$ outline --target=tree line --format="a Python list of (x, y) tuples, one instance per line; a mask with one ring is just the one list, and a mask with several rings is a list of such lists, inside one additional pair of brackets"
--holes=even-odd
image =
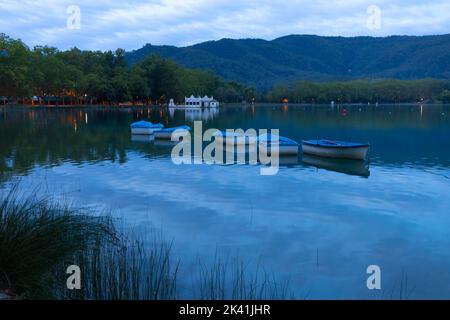
[(121, 49), (103, 52), (99, 51), (86, 51), (75, 48), (65, 51), (61, 51), (55, 48), (46, 46), (37, 46), (32, 49), (28, 48), (21, 40), (13, 39), (0, 33), (0, 97), (7, 101), (22, 102), (32, 97), (50, 100), (57, 100), (61, 103), (73, 103), (77, 104), (86, 103), (94, 104), (98, 103), (109, 104), (124, 102), (141, 103), (147, 104), (154, 103), (164, 103), (171, 98), (180, 102), (184, 100), (184, 95), (212, 95), (221, 101), (228, 102), (239, 102), (245, 99), (250, 100), (256, 93), (253, 89), (232, 81), (226, 81), (209, 72), (184, 68), (169, 60), (153, 55), (132, 66), (128, 65), (125, 59), (125, 51)]
[(450, 80), (423, 79), (419, 80), (406, 80), (386, 79), (321, 82), (297, 81), (289, 85), (278, 85), (265, 92), (257, 92), (254, 88), (232, 81), (227, 81), (209, 72), (182, 67), (174, 62), (156, 55), (151, 55), (132, 65), (127, 64), (123, 48), (107, 52), (82, 50), (75, 48), (65, 51), (46, 46), (37, 46), (31, 49), (20, 40), (10, 38), (4, 34), (0, 34), (0, 104), (9, 102), (24, 103), (92, 104), (140, 103), (145, 104), (158, 104), (165, 103), (171, 98), (182, 103), (185, 95), (212, 95), (221, 102), (259, 101), (268, 102), (279, 102), (285, 100), (296, 103), (328, 103), (332, 101), (346, 103), (396, 103), (422, 101), (441, 101), (450, 104)]
[(450, 102), (450, 80), (444, 80), (429, 79), (413, 80), (380, 79), (373, 80), (360, 80), (344, 81), (322, 82), (298, 81), (290, 85), (279, 85), (274, 87), (266, 94), (265, 99), (268, 101), (280, 101), (287, 98), (290, 102), (301, 103), (329, 103), (333, 101), (337, 103), (402, 103), (426, 101), (441, 101), (446, 103)]

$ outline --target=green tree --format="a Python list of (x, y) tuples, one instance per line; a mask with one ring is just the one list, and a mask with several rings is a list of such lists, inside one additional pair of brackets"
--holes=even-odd
[(33, 83), (31, 75), (33, 66), (31, 61), (29, 48), (20, 40), (14, 40), (4, 34), (0, 34), (0, 95), (5, 96), (20, 97), (32, 95), (33, 89)]

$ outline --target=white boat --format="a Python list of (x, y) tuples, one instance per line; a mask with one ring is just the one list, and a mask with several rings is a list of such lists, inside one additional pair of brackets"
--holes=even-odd
[(130, 125), (132, 135), (150, 135), (157, 131), (161, 130), (164, 126), (163, 124), (157, 123), (159, 124), (154, 124), (150, 122), (142, 120), (141, 121), (135, 122)]
[(315, 155), (325, 157), (336, 158), (357, 159), (362, 160), (366, 159), (368, 153), (369, 145), (368, 143), (361, 143), (342, 141), (336, 141), (330, 140), (321, 139), (317, 140), (306, 140), (302, 141), (302, 145), (303, 153)]
[(213, 135), (215, 136), (215, 140), (219, 143), (226, 144), (243, 145), (247, 145), (254, 144), (258, 141), (256, 136), (251, 136), (234, 132), (220, 131), (219, 130)]
[(269, 134), (263, 134), (258, 137), (259, 145), (263, 152), (267, 154), (271, 154), (273, 146), (278, 146), (278, 155), (294, 155), (298, 154), (299, 143), (291, 139), (285, 137)]
[(172, 133), (176, 131), (183, 132), (181, 133), (186, 133), (190, 131), (191, 129), (189, 126), (185, 125), (183, 126), (181, 126), (169, 128), (165, 128), (158, 131), (154, 133), (155, 140), (156, 139), (171, 139)]

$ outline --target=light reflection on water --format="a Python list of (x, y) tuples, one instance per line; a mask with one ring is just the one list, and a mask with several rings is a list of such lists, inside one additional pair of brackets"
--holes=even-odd
[[(309, 298), (398, 298), (402, 272), (407, 274), (412, 298), (450, 298), (450, 216), (450, 205), (446, 199), (450, 193), (449, 179), (450, 157), (450, 122), (446, 115), (450, 108), (445, 106), (425, 106), (421, 113), (419, 106), (385, 106), (365, 108), (348, 107), (345, 115), (326, 106), (320, 107), (239, 106), (223, 107), (212, 115), (199, 112), (188, 116), (184, 110), (150, 109), (137, 110), (126, 109), (2, 110), (0, 155), (4, 160), (0, 167), (3, 182), (21, 174), (24, 186), (45, 182), (45, 190), (71, 198), (78, 204), (110, 209), (133, 226), (162, 229), (166, 238), (173, 239), (175, 252), (182, 260), (180, 279), (184, 279), (180, 290), (188, 295), (191, 270), (196, 267), (197, 257), (211, 257), (217, 252), (224, 255), (237, 253), (249, 261), (261, 264), (282, 279), (288, 279), (300, 298), (307, 291)], [(204, 118), (204, 127), (229, 128), (280, 128), (281, 134), (297, 140), (319, 137), (371, 142), (371, 160), (368, 167), (313, 159), (298, 160), (282, 166), (277, 176), (260, 176), (259, 166), (243, 165), (189, 165), (175, 166), (170, 160), (170, 147), (157, 145), (150, 141), (132, 141), (129, 131), (128, 123), (142, 118), (172, 126)], [(383, 294), (366, 290), (366, 267), (371, 264), (381, 265)]]

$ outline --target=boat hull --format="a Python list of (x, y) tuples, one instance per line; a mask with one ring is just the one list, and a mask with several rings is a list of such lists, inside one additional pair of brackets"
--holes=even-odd
[[(160, 139), (171, 140), (172, 134), (175, 131), (166, 132), (168, 131), (157, 131), (154, 133), (155, 139)], [(190, 132), (187, 130), (177, 130), (181, 133), (186, 134)]]
[(154, 133), (155, 139), (171, 139), (172, 132), (171, 132), (158, 131)]
[(214, 140), (218, 142), (217, 143), (229, 145), (229, 144), (236, 145), (251, 145), (256, 143), (258, 138), (254, 137), (245, 136), (239, 137), (232, 136), (228, 137), (224, 137), (221, 135), (216, 135)]
[(131, 131), (132, 135), (150, 135), (157, 131), (161, 130), (161, 128), (131, 128)]
[(369, 147), (368, 146), (350, 147), (325, 147), (318, 145), (311, 145), (303, 143), (302, 147), (303, 153), (308, 154), (324, 157), (334, 158), (353, 159), (363, 160), (366, 159)]
[[(281, 155), (297, 155), (298, 153), (298, 145), (279, 145), (278, 148), (278, 154)], [(262, 151), (263, 152), (269, 155), (273, 154), (272, 153), (271, 146), (267, 144), (263, 143), (260, 143), (260, 146), (259, 146)]]

